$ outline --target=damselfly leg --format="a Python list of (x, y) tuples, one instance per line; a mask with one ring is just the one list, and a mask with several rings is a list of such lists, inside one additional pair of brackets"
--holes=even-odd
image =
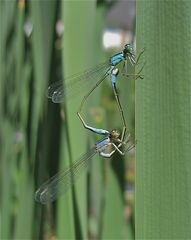
[[(141, 68), (138, 72), (139, 73), (131, 74), (127, 73), (127, 67), (128, 69), (127, 64), (128, 64), (127, 61), (124, 61), (121, 73), (123, 73), (121, 74), (128, 77), (130, 76), (134, 76), (136, 80), (137, 79), (139, 78), (143, 79), (144, 76), (141, 73), (145, 65), (145, 62), (144, 62), (142, 67)], [(132, 66), (136, 66), (140, 64), (140, 62), (139, 61), (141, 57), (145, 50), (145, 49), (144, 47), (138, 55), (137, 59), (135, 61), (135, 54), (133, 60), (130, 60), (130, 57), (129, 60)]]

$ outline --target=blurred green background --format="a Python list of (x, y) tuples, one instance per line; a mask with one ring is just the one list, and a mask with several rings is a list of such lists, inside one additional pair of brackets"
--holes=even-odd
[[(191, 239), (191, 160), (191, 53), (190, 49), (191, 37), (191, 1), (141, 0), (136, 2), (136, 22), (135, 18), (135, 1), (91, 0), (93, 1), (23, 0), (0, 0), (0, 7), (0, 161), (0, 207), (1, 239), (146, 239), (180, 239)], [(41, 184), (59, 171), (64, 169), (95, 144), (99, 137), (83, 128), (76, 114), (82, 95), (77, 96), (64, 104), (55, 104), (46, 98), (46, 90), (50, 84), (59, 80), (67, 81), (67, 76), (75, 74), (105, 61), (114, 53), (120, 52), (125, 43), (135, 43), (135, 32), (136, 38), (137, 53), (146, 48), (141, 62), (146, 63), (143, 69), (143, 79), (136, 80), (119, 77), (117, 84), (128, 127), (132, 137), (136, 139), (136, 200), (134, 196), (135, 163), (134, 151), (124, 158), (116, 154), (109, 162), (97, 155), (91, 161), (87, 172), (79, 178), (74, 187), (52, 204), (44, 205), (35, 202), (34, 194)], [(109, 78), (92, 94), (83, 110), (83, 116), (90, 125), (109, 130), (114, 128), (121, 129), (121, 124)]]
[[(51, 83), (87, 69), (106, 60), (114, 53), (121, 51), (125, 42), (133, 42), (135, 22), (135, 1), (129, 1), (36, 1), (14, 0), (8, 1), (1, 0), (0, 4), (1, 18), (0, 41), (1, 52), (0, 61), (0, 125), (1, 187), (1, 239), (133, 239), (135, 234), (134, 223), (134, 189), (134, 150), (129, 157), (122, 158), (116, 154), (109, 162), (96, 155), (91, 162), (88, 172), (84, 173), (72, 189), (54, 203), (44, 206), (34, 201), (34, 193), (43, 182), (73, 162), (83, 153), (93, 146), (98, 137), (83, 128), (76, 114), (77, 109), (82, 96), (78, 96), (64, 105), (54, 104), (46, 98), (46, 90)], [(91, 125), (110, 130), (114, 128), (121, 129), (121, 123), (117, 112), (116, 105), (109, 81), (105, 81), (90, 98), (82, 114)], [(134, 80), (119, 79), (118, 84), (129, 131), (134, 137)]]

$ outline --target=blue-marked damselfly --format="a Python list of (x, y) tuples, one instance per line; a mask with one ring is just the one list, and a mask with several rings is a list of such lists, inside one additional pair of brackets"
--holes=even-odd
[[(103, 138), (96, 142), (95, 146), (94, 146), (88, 151), (80, 157), (77, 161), (72, 164), (72, 166), (63, 171), (56, 174), (43, 184), (40, 187), (35, 194), (35, 200), (42, 204), (46, 204), (55, 200), (62, 194), (63, 194), (74, 184), (77, 179), (87, 168), (90, 162), (90, 160), (94, 155), (98, 153), (105, 158), (109, 158), (116, 152), (123, 155), (134, 147), (134, 144), (128, 144), (130, 141), (130, 135), (127, 136), (123, 142), (120, 139), (120, 133), (116, 130), (109, 131), (101, 129), (97, 129), (97, 133), (104, 136)], [(119, 149), (124, 145), (124, 149)]]
[(76, 95), (80, 93), (80, 89), (84, 94), (84, 89), (90, 89), (87, 93), (83, 98), (80, 109), (84, 103), (89, 96), (94, 90), (97, 87), (109, 76), (111, 76), (113, 70), (119, 63), (123, 62), (123, 66), (122, 73), (128, 76), (134, 76), (141, 77), (140, 73), (141, 71), (137, 74), (129, 74), (126, 72), (127, 64), (128, 60), (131, 65), (135, 65), (138, 61), (143, 51), (139, 55), (136, 62), (134, 52), (131, 44), (126, 44), (121, 52), (114, 55), (107, 61), (85, 71), (74, 75), (67, 78), (64, 82), (64, 84), (62, 80), (54, 83), (49, 86), (47, 92), (47, 97), (51, 99), (55, 103), (60, 103), (70, 99)]

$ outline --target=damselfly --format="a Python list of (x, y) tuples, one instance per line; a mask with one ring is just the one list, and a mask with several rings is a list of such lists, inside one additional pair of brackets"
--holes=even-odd
[(90, 89), (84, 97), (81, 104), (81, 108), (84, 103), (89, 96), (106, 78), (112, 74), (112, 70), (121, 62), (123, 62), (123, 66), (122, 71), (126, 76), (134, 76), (141, 77), (140, 72), (142, 71), (142, 67), (138, 74), (127, 74), (126, 70), (128, 59), (131, 65), (137, 64), (137, 63), (144, 50), (143, 49), (136, 61), (134, 52), (131, 44), (126, 44), (121, 52), (114, 55), (107, 61), (81, 73), (72, 76), (66, 79), (64, 83), (62, 81), (58, 81), (52, 84), (48, 88), (47, 93), (47, 97), (51, 99), (55, 103), (60, 103), (69, 99), (80, 93), (80, 90), (84, 92), (87, 87)]
[[(106, 130), (101, 129), (97, 129), (97, 133), (105, 136), (94, 145), (89, 151), (84, 154), (75, 162), (74, 162), (72, 166), (62, 172), (56, 174), (43, 184), (40, 187), (35, 194), (35, 200), (43, 204), (46, 204), (53, 201), (62, 194), (66, 192), (75, 182), (76, 180), (81, 174), (88, 166), (92, 157), (98, 152), (102, 157), (109, 158), (116, 152), (123, 155), (128, 151), (134, 148), (134, 144), (130, 145), (128, 144), (130, 141), (130, 135), (128, 135), (124, 141), (119, 140), (120, 134), (117, 130), (113, 130), (110, 132)], [(119, 149), (123, 146), (125, 146), (124, 150)]]

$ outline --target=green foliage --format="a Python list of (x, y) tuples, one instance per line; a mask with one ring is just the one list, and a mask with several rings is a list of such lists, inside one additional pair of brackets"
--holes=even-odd
[(146, 1), (137, 1), (137, 45), (139, 51), (145, 46), (144, 60), (147, 62), (143, 71), (144, 79), (136, 82), (136, 137), (137, 141), (136, 156), (136, 207), (135, 211), (136, 215), (136, 239), (191, 239), (191, 212), (190, 208), (191, 190), (190, 186), (191, 180), (191, 176), (189, 172), (191, 168), (191, 163), (190, 159), (191, 153), (191, 110), (190, 106), (191, 100), (191, 60), (190, 45), (191, 1), (159, 1), (148, 0)]

